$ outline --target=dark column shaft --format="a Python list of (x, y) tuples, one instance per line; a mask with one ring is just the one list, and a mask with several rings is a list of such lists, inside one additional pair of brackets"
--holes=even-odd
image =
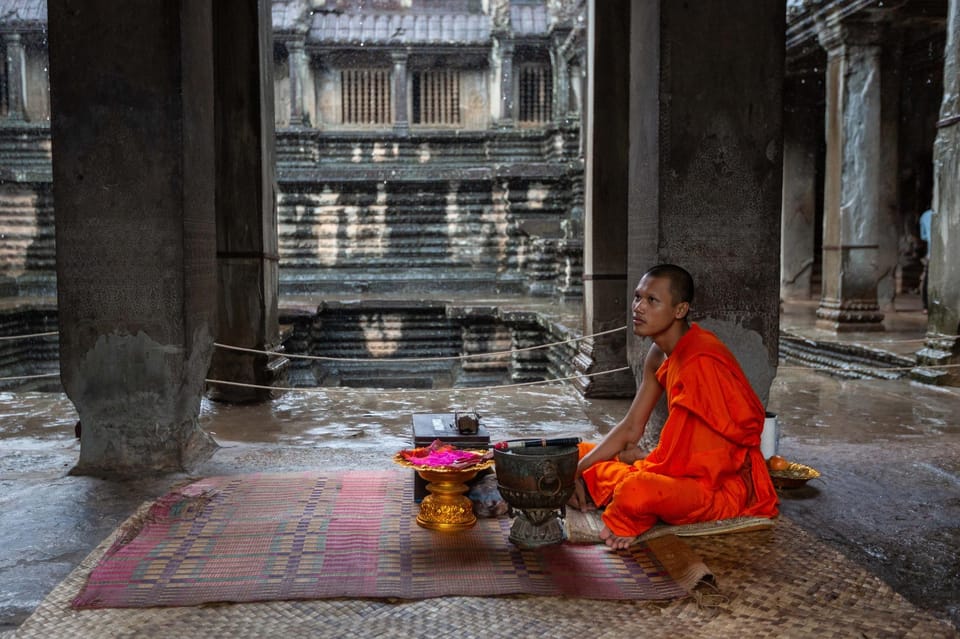
[[(705, 3), (655, 2), (633, 3), (631, 50), (628, 292), (647, 268), (661, 262), (680, 264), (692, 273), (697, 287), (691, 318), (720, 335), (737, 357), (761, 399), (766, 399), (778, 359), (780, 222), (782, 171), (782, 102), (785, 6), (763, 0), (722, 0)], [(631, 363), (638, 368), (649, 343), (631, 338), (629, 345)]]
[[(273, 52), (269, 0), (244, 0), (228, 4), (214, 4), (215, 46), (217, 185), (216, 195), (218, 299), (219, 315), (216, 337), (218, 343), (263, 351), (274, 351), (280, 347), (278, 316), (278, 242), (275, 203), (273, 85), (270, 72)], [(284, 378), (286, 359), (277, 355), (262, 355), (217, 348), (210, 373), (211, 379), (267, 387)], [(238, 402), (262, 400), (271, 397), (270, 390), (211, 383), (208, 394), (215, 399)]]
[(67, 393), (76, 406), (83, 425), (80, 457), (76, 472), (130, 474), (186, 468), (212, 451), (212, 439), (198, 427), (197, 417), (213, 341), (215, 305), (214, 130), (211, 2), (146, 0), (133, 11), (122, 11), (110, 0), (55, 0), (48, 4), (53, 155), (61, 377)]

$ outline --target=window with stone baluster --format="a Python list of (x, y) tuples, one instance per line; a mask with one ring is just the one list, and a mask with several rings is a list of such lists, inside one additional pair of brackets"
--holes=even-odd
[(342, 121), (343, 125), (374, 126), (389, 125), (393, 122), (391, 92), (391, 73), (389, 69), (373, 68), (355, 68), (341, 70), (341, 105)]
[(460, 83), (460, 72), (455, 69), (445, 69), (442, 70), (419, 71), (412, 74), (412, 123), (416, 125), (443, 126), (456, 126), (461, 124)]
[(521, 123), (540, 124), (552, 120), (552, 76), (549, 64), (538, 62), (528, 62), (518, 65), (517, 72), (517, 120)]

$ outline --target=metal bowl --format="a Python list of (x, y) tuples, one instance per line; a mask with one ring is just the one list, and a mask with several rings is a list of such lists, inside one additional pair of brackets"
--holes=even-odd
[(785, 470), (769, 470), (769, 472), (772, 482), (776, 488), (797, 488), (805, 485), (808, 480), (820, 478), (820, 473), (813, 468), (805, 465), (794, 462), (790, 462)]
[(579, 456), (577, 446), (547, 446), (525, 448), (510, 450), (494, 450), (495, 471), (501, 496), (513, 508), (521, 510), (528, 509), (546, 509), (559, 508), (565, 505), (575, 491), (575, 477)]

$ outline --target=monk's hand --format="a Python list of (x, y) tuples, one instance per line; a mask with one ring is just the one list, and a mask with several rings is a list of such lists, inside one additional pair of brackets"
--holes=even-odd
[(632, 464), (637, 461), (644, 458), (646, 455), (639, 447), (635, 447), (628, 448), (620, 452), (617, 457), (619, 461), (623, 463)]
[(584, 512), (588, 510), (589, 502), (584, 481), (581, 477), (577, 477), (574, 484), (574, 491), (568, 502), (570, 506)]

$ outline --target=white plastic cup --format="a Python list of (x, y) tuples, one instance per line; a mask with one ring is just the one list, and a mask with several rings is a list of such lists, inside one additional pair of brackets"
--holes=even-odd
[(767, 412), (765, 416), (764, 426), (761, 436), (760, 449), (765, 459), (769, 459), (771, 456), (776, 455), (778, 451), (779, 433), (779, 422), (776, 414)]

